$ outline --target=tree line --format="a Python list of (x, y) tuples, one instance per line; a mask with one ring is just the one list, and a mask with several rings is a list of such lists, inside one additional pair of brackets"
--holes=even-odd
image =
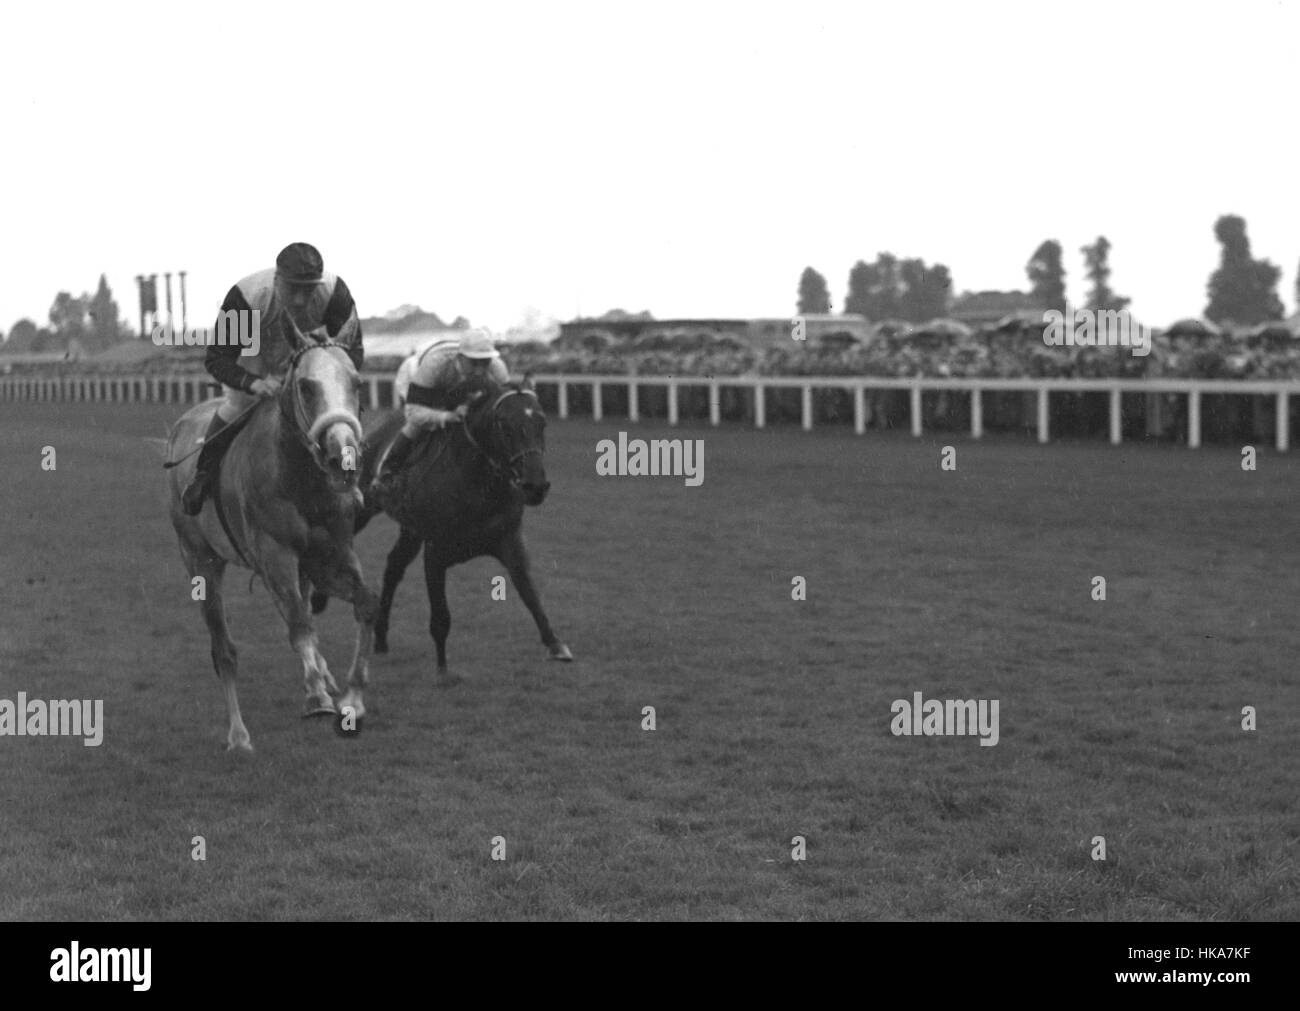
[[(873, 321), (892, 319), (918, 323), (948, 315), (954, 302), (950, 269), (942, 264), (927, 265), (921, 258), (901, 258), (884, 251), (872, 263), (860, 260), (850, 269), (843, 313), (859, 314)], [(1207, 302), (1203, 315), (1217, 324), (1251, 325), (1283, 318), (1284, 307), (1276, 291), (1282, 270), (1267, 260), (1252, 258), (1245, 220), (1237, 215), (1224, 215), (1215, 223), (1214, 232), (1221, 248), (1220, 263), (1207, 282)], [(1025, 264), (1030, 299), (1045, 311), (1066, 309), (1066, 274), (1061, 243), (1051, 238), (1041, 243)], [(1101, 235), (1093, 243), (1080, 247), (1089, 284), (1085, 308), (1100, 311), (1125, 309), (1132, 300), (1116, 293), (1110, 286), (1109, 254), (1113, 245)], [(796, 309), (799, 314), (830, 314), (831, 298), (825, 277), (811, 267), (805, 268), (799, 280)], [(1300, 303), (1300, 275), (1296, 295)]]
[(60, 291), (52, 302), (46, 326), (38, 326), (32, 319), (24, 318), (13, 325), (3, 346), (5, 353), (38, 353), (70, 350), (74, 342), (87, 353), (95, 354), (135, 335), (120, 318), (119, 309), (105, 276), (101, 275), (95, 295), (84, 293), (76, 298), (66, 291)]

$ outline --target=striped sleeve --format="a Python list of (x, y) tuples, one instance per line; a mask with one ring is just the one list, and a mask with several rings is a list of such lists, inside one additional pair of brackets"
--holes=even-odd
[[(248, 392), (256, 378), (239, 364), (239, 358), (242, 348), (235, 342), (224, 346), (213, 343), (208, 346), (205, 356), (204, 366), (211, 376), (225, 386)], [(221, 307), (221, 312), (238, 311), (247, 312), (250, 307), (239, 286), (235, 285), (229, 290)]]
[(349, 355), (358, 371), (362, 368), (364, 359), (361, 328), (354, 300), (350, 291), (342, 278), (337, 278), (334, 289), (324, 315), (324, 324), (329, 338), (347, 347)]

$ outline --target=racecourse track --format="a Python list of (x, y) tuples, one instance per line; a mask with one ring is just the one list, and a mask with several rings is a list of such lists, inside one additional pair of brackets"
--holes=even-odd
[[(0, 405), (4, 526), (0, 629), (0, 697), (103, 698), (106, 736), (98, 749), (68, 739), (0, 737), (0, 916), (6, 919), (305, 918), (1093, 918), (1300, 919), (1298, 773), (1300, 459), (1261, 448), (1257, 471), (1242, 471), (1239, 448), (1110, 445), (817, 430), (634, 426), (637, 435), (703, 438), (706, 480), (597, 477), (595, 445), (627, 422), (552, 421), (547, 442), (551, 497), (525, 521), (542, 596), (576, 663), (551, 664), (512, 588), (505, 603), (490, 596), (497, 563), (484, 559), (452, 571), (450, 663), (465, 683), (435, 691), (421, 567), (413, 566), (394, 607), (391, 653), (373, 662), (364, 732), (345, 740), (326, 723), (300, 720), (300, 669), (265, 589), (232, 569), (225, 584), (253, 756), (226, 754), (224, 703), (166, 512), (157, 440), (181, 408), (143, 405)], [(891, 735), (891, 702), (919, 691), (927, 698), (1000, 699), (1000, 741)], [(323, 618), (322, 644), (336, 676), (348, 668), (351, 610), (335, 603)], [(358, 539), (367, 579), (377, 585), (396, 528), (383, 518)], [(957, 471), (940, 470), (941, 445), (957, 446)], [(791, 600), (792, 577), (807, 579), (807, 601)], [(1107, 600), (1090, 598), (1095, 575), (1107, 577)], [(1258, 729), (1242, 730), (1242, 707), (1256, 707)], [(56, 447), (57, 470), (40, 469), (44, 446)], [(1092, 860), (1093, 837), (1105, 836), (1107, 860)], [(806, 860), (792, 860), (793, 837), (806, 839)], [(655, 707), (656, 730), (642, 730), (644, 706)], [(491, 860), (494, 837), (505, 838), (505, 860)], [(194, 836), (203, 836), (207, 859), (193, 861)]]

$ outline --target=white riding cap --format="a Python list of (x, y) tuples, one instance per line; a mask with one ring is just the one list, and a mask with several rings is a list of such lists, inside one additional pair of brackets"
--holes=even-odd
[(490, 359), (500, 357), (488, 332), (481, 329), (471, 329), (464, 332), (461, 336), (459, 344), (459, 354), (465, 357), (475, 359)]

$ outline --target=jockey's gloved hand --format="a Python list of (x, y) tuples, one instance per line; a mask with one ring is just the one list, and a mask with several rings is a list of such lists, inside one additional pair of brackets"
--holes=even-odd
[(252, 383), (250, 390), (253, 394), (263, 397), (271, 397), (277, 395), (280, 389), (281, 385), (279, 380), (272, 377), (267, 378), (259, 378)]

